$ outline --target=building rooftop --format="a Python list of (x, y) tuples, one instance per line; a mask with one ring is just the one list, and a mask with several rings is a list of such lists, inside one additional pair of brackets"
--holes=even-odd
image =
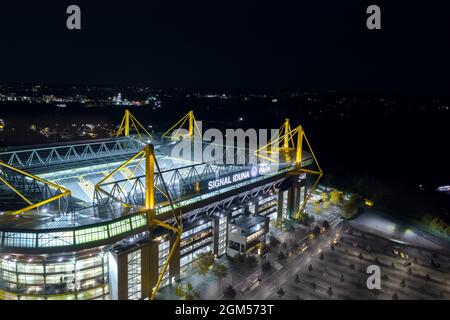
[(231, 224), (232, 224), (240, 228), (245, 230), (249, 230), (259, 224), (265, 223), (265, 222), (270, 218), (259, 215), (253, 214), (241, 214), (237, 217), (231, 220)]

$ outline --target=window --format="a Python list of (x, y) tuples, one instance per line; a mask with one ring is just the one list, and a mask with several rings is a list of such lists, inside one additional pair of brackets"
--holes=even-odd
[(130, 231), (131, 230), (130, 221), (129, 219), (124, 219), (124, 220), (109, 224), (109, 230), (110, 236), (113, 236)]
[(241, 252), (240, 251), (240, 244), (237, 242), (230, 240), (229, 243), (229, 248), (233, 250)]
[(35, 247), (36, 238), (36, 234), (34, 233), (25, 233), (9, 232), (5, 232), (4, 235), (4, 246), (7, 247)]
[(17, 262), (17, 271), (20, 273), (39, 274), (40, 274), (44, 273), (44, 269), (43, 264), (29, 263), (23, 263), (19, 262), (18, 264)]
[(79, 244), (106, 239), (108, 238), (107, 226), (105, 225), (106, 226), (101, 226), (90, 228), (78, 230), (75, 231), (76, 243)]
[(127, 255), (128, 265), (128, 273), (127, 277), (128, 283), (128, 300), (137, 300), (141, 298), (141, 250), (137, 250), (132, 252)]
[(282, 209), (281, 207), (282, 217), (284, 219), (288, 219), (288, 214), (287, 210), (288, 204), (288, 192), (287, 190), (282, 193)]
[(147, 223), (146, 216), (144, 215), (137, 215), (139, 216), (135, 216), (131, 217), (132, 228), (135, 229), (146, 225)]
[(62, 232), (42, 233), (38, 234), (38, 247), (53, 247), (62, 246), (73, 245), (74, 243), (74, 238), (73, 233), (74, 232), (71, 231), (67, 232)]

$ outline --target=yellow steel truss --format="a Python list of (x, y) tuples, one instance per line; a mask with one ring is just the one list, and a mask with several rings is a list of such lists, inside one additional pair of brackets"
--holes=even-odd
[[(290, 173), (293, 174), (298, 174), (303, 173), (316, 175), (317, 177), (312, 187), (307, 194), (306, 198), (296, 214), (296, 219), (299, 219), (301, 213), (304, 209), (307, 202), (316, 189), (319, 181), (323, 175), (323, 172), (319, 164), (303, 128), (301, 125), (291, 130), (289, 119), (286, 119), (283, 125), (278, 130), (278, 135), (274, 137), (265, 145), (255, 151), (255, 155), (263, 159), (273, 162), (279, 162), (281, 158), (290, 161), (291, 152), (294, 151), (294, 161), (296, 165), (296, 169)], [(304, 140), (313, 158), (315, 166), (318, 170), (311, 170), (302, 167), (303, 145)]]
[[(147, 212), (149, 229), (153, 226), (159, 226), (167, 229), (173, 232), (175, 236), (175, 239), (171, 248), (167, 259), (158, 277), (157, 282), (151, 293), (150, 299), (154, 299), (159, 289), (162, 280), (173, 255), (180, 241), (182, 232), (182, 217), (181, 210), (179, 210), (179, 215), (177, 216), (169, 191), (162, 177), (160, 169), (154, 153), (154, 145), (148, 144), (139, 152), (121, 165), (96, 184), (96, 190), (106, 195), (119, 202), (126, 207), (131, 207), (132, 205), (114, 197), (111, 193), (101, 188), (103, 187), (100, 186), (112, 176), (135, 160), (139, 159), (136, 167), (131, 172), (124, 184), (121, 188), (123, 189), (128, 182), (132, 178), (137, 167), (145, 160), (145, 209)], [(164, 190), (159, 190), (168, 200), (171, 206), (175, 225), (169, 224), (156, 218), (155, 207), (155, 189), (154, 178), (155, 166), (161, 178)]]
[[(179, 120), (169, 129), (163, 133), (162, 137), (177, 140), (181, 137), (188, 136), (192, 138), (194, 135), (201, 136), (201, 131), (197, 124), (193, 111), (191, 110), (184, 116)], [(185, 134), (180, 133), (180, 130), (185, 130), (189, 133)], [(187, 130), (183, 127), (187, 122)]]
[(278, 162), (280, 155), (289, 158), (291, 151), (296, 149), (294, 137), (298, 130), (298, 128), (291, 130), (290, 122), (289, 119), (285, 119), (283, 125), (279, 128), (276, 136), (271, 138), (267, 144), (261, 147), (255, 151), (255, 155), (266, 160), (273, 162)]
[(143, 137), (142, 136), (139, 130), (140, 127), (146, 135), (147, 134), (151, 139), (151, 135), (145, 128), (131, 113), (127, 108), (125, 111), (124, 117), (122, 119), (118, 132), (116, 133), (116, 137), (118, 137), (123, 134), (124, 136), (128, 137), (130, 134), (131, 128), (135, 130), (139, 138)]
[[(323, 172), (319, 164), (314, 152), (304, 131), (300, 125), (297, 129), (298, 129), (297, 136), (296, 161), (297, 168), (296, 166), (295, 174), (303, 173), (310, 174), (317, 176), (313, 185), (309, 190), (306, 196), (305, 201), (303, 201), (302, 205), (296, 213), (295, 218), (299, 219), (301, 214), (305, 208), (307, 203), (312, 195), (315, 191), (318, 185), (319, 181), (323, 177)], [(310, 152), (313, 158), (315, 166), (318, 170), (313, 170), (307, 169), (302, 167), (302, 150), (303, 140), (305, 141)]]
[(63, 187), (49, 181), (43, 179), (19, 169), (0, 161), (0, 166), (8, 169), (32, 179), (38, 181), (47, 185), (52, 188), (59, 190), (61, 193), (37, 203), (33, 203), (24, 195), (17, 189), (6, 180), (0, 176), (0, 181), (2, 182), (28, 204), (27, 206), (19, 210), (6, 212), (7, 214), (14, 215), (24, 213), (54, 201), (63, 197), (71, 195), (71, 191)]

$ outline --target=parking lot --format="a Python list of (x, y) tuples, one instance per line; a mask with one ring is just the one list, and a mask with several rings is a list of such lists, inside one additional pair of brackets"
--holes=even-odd
[[(323, 239), (320, 245), (304, 253), (303, 258), (278, 278), (277, 285), (263, 298), (268, 299), (450, 299), (450, 256), (409, 246), (402, 246), (397, 243), (359, 230), (346, 224), (342, 226), (331, 230), (329, 234), (320, 235)], [(369, 275), (366, 272), (368, 265), (378, 265), (381, 270), (381, 290), (369, 290), (365, 284)]]

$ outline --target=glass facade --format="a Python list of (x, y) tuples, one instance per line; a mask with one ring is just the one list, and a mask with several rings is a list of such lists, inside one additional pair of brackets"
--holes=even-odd
[(283, 191), (282, 196), (282, 209), (281, 207), (282, 217), (283, 219), (287, 219), (289, 218), (288, 213), (288, 191), (286, 190), (287, 191)]
[(127, 255), (128, 268), (127, 273), (128, 295), (128, 300), (137, 300), (141, 299), (141, 250), (137, 250), (132, 252)]
[(219, 218), (218, 235), (218, 256), (221, 256), (226, 253), (226, 244), (227, 224), (227, 219), (225, 216)]
[(97, 251), (83, 255), (67, 257), (67, 256), (60, 257), (54, 256), (6, 256), (0, 257), (0, 299), (27, 300), (84, 299), (107, 299), (109, 295), (108, 276), (108, 267), (107, 256), (101, 252)]
[(0, 247), (11, 248), (43, 248), (66, 247), (71, 247), (75, 245), (89, 243), (101, 240), (105, 240), (111, 237), (126, 233), (146, 226), (147, 222), (146, 214), (141, 214), (102, 225), (80, 228), (73, 230), (49, 232), (0, 232)]
[(258, 214), (266, 216), (273, 220), (277, 218), (278, 202), (278, 194), (274, 193), (276, 194), (270, 195), (258, 201)]
[[(158, 265), (158, 276), (163, 270), (164, 265), (167, 261), (170, 249), (170, 241), (168, 238), (164, 238), (158, 246), (158, 258), (159, 256)], [(169, 282), (169, 270), (170, 266), (168, 265), (165, 273), (161, 281), (160, 287), (168, 286)]]

